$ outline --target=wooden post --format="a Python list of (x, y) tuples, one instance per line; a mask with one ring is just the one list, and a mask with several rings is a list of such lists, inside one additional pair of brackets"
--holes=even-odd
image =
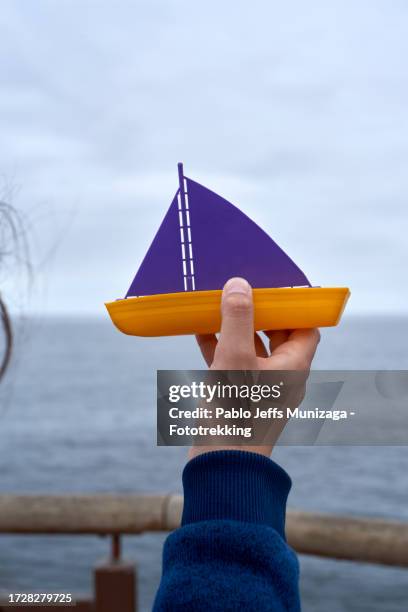
[(133, 564), (122, 562), (109, 562), (95, 567), (94, 579), (95, 597), (95, 612), (136, 612), (136, 591), (135, 568)]
[(136, 568), (134, 563), (129, 563), (125, 562), (120, 559), (120, 537), (117, 533), (112, 536), (112, 544), (111, 557), (107, 562), (103, 562), (95, 568), (94, 577), (95, 605), (95, 612), (136, 612), (137, 608), (136, 579)]

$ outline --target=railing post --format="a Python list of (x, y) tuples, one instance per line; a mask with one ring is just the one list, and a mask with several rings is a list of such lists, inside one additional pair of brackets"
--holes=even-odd
[(111, 537), (111, 554), (110, 559), (96, 566), (94, 573), (95, 612), (136, 612), (137, 608), (136, 577), (136, 568), (135, 564), (122, 561), (120, 557), (121, 547), (120, 534), (113, 534)]

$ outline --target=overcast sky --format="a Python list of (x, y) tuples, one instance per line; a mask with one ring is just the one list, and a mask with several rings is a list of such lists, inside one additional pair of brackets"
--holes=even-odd
[(262, 226), (302, 268), (314, 285), (349, 285), (352, 291), (349, 312), (405, 312), (408, 301), (407, 263), (408, 197), (408, 5), (405, 0), (260, 2), (122, 1), (2, 1), (0, 16), (0, 171), (3, 194), (30, 219), (35, 283), (28, 307), (39, 312), (103, 313), (103, 302), (123, 296), (177, 188), (177, 161), (184, 161), (186, 174), (234, 202)]

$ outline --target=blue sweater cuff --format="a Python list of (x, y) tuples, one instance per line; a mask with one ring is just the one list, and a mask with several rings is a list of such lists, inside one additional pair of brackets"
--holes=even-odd
[(278, 464), (264, 456), (253, 452), (228, 450), (206, 452), (187, 462), (183, 472), (184, 504), (182, 525), (211, 520), (230, 520), (267, 525), (273, 528), (284, 538), (286, 501), (291, 487), (290, 477)]

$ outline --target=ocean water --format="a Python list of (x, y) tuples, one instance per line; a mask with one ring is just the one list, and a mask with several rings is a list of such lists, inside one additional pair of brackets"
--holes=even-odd
[[(122, 336), (106, 320), (56, 319), (32, 319), (17, 323), (16, 359), (1, 390), (0, 425), (0, 491), (5, 492), (181, 492), (180, 474), (186, 458), (186, 448), (159, 448), (155, 446), (155, 369), (202, 368), (203, 363), (192, 338), (141, 339)], [(279, 447), (273, 456), (291, 475), (293, 484), (288, 506), (301, 509), (408, 520), (408, 447)], [(107, 554), (109, 541), (96, 537), (0, 536), (0, 592), (59, 590), (80, 593), (91, 592), (92, 566)], [(376, 611), (396, 612), (408, 609), (408, 571), (404, 570), (301, 556), (301, 589), (305, 612)], [(408, 319), (384, 318), (345, 318), (340, 328), (324, 330), (315, 367), (330, 369), (408, 369), (408, 352), (406, 346)], [(162, 546), (165, 534), (149, 534), (124, 538), (124, 556), (138, 565), (140, 610), (149, 610), (160, 578)]]

